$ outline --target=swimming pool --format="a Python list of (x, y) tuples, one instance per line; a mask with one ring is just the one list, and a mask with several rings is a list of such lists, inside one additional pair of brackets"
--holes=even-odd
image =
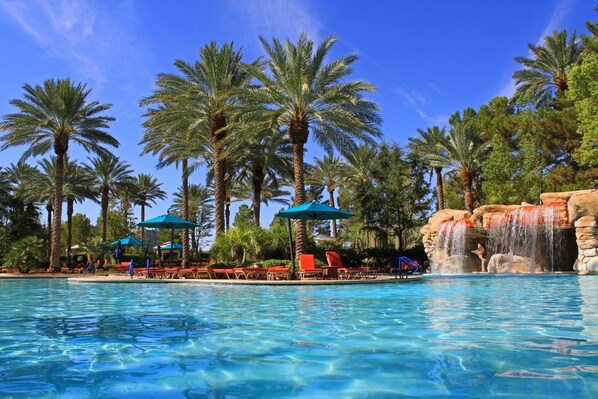
[(426, 277), (423, 282), (354, 286), (212, 286), (188, 284), (91, 284), (49, 279), (0, 280), (0, 397), (79, 398), (136, 398), (355, 397), (423, 397), (590, 398), (598, 393), (598, 276), (560, 276), (514, 276)]

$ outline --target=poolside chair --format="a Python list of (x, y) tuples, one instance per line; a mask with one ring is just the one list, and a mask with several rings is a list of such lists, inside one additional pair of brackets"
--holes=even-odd
[(312, 254), (301, 254), (299, 258), (300, 271), (299, 272), (299, 277), (302, 281), (306, 277), (323, 277), (323, 270), (320, 268), (316, 268), (315, 263), (315, 256)]
[(368, 277), (377, 278), (377, 270), (372, 268), (366, 267), (345, 267), (343, 263), (342, 259), (339, 253), (332, 251), (327, 251), (326, 255), (329, 267), (333, 267), (337, 268), (340, 278), (359, 278), (363, 277), (368, 278)]
[(274, 266), (266, 269), (267, 273), (267, 280), (271, 280), (282, 279), (287, 280), (289, 277), (289, 268), (285, 266)]

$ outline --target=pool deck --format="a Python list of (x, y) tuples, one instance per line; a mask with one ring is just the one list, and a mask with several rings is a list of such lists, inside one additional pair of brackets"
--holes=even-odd
[(319, 279), (291, 280), (261, 280), (229, 279), (150, 279), (118, 275), (91, 275), (86, 277), (64, 274), (49, 273), (29, 274), (15, 274), (1, 273), (0, 278), (10, 279), (37, 278), (59, 278), (66, 279), (70, 282), (85, 283), (157, 283), (161, 284), (168, 283), (179, 283), (213, 285), (274, 285), (278, 286), (291, 285), (341, 285), (364, 284), (397, 283), (405, 283), (419, 281), (423, 280), (421, 276), (410, 276), (396, 279), (394, 275), (380, 275), (375, 278), (363, 279), (338, 280), (330, 279), (323, 280)]

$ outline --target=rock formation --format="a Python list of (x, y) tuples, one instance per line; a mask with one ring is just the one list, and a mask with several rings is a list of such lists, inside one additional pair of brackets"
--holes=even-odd
[[(477, 271), (481, 270), (496, 273), (514, 272), (519, 273), (574, 270), (580, 273), (598, 273), (598, 189), (567, 192), (545, 193), (540, 196), (541, 205), (522, 204), (518, 205), (485, 205), (475, 209), (473, 214), (466, 211), (446, 209), (435, 213), (421, 231), (425, 250), (431, 263), (431, 269), (448, 273)], [(463, 219), (459, 226), (466, 227), (465, 233), (458, 239), (463, 240), (463, 245), (454, 245), (454, 237), (442, 237), (454, 228), (446, 229)]]

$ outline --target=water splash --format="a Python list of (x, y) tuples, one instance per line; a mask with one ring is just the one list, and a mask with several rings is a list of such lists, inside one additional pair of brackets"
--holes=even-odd
[(440, 225), (438, 230), (432, 265), (432, 272), (438, 274), (457, 274), (464, 273), (463, 263), (451, 261), (451, 257), (459, 256), (463, 257), (467, 255), (466, 240), (466, 232), (469, 227), (472, 227), (472, 223), (468, 218), (455, 221), (448, 221), (444, 222)]
[(560, 270), (559, 262), (561, 257), (560, 251), (562, 238), (560, 228), (563, 222), (561, 215), (563, 204), (555, 204), (532, 206), (525, 206), (515, 210), (493, 213), (489, 218), (489, 225), (487, 239), (487, 247), (489, 258), (495, 254), (501, 254), (508, 255), (507, 271), (512, 271), (512, 267), (515, 257), (522, 257), (530, 262), (530, 272), (550, 271), (552, 272)]

